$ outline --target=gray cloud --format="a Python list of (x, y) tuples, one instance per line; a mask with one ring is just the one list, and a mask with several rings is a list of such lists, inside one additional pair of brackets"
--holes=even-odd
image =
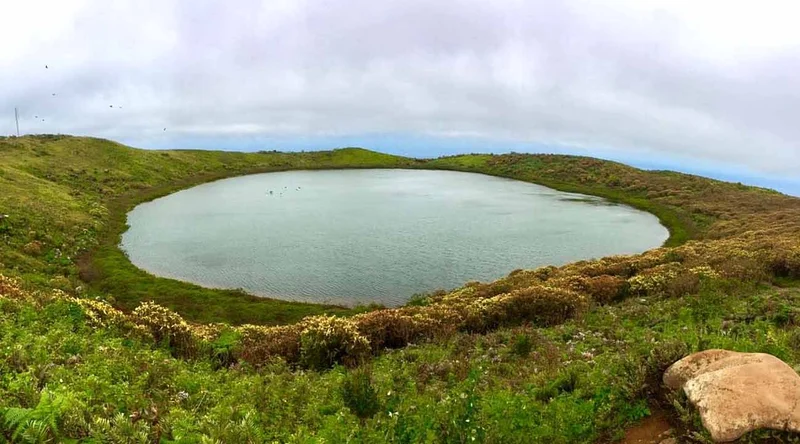
[[(800, 34), (792, 22), (799, 8), (790, 2), (721, 2), (655, 1), (645, 6), (634, 0), (607, 2), (577, 1), (366, 1), (170, 1), (98, 2), (22, 2), (0, 30), (0, 39), (17, 43), (0, 49), (0, 104), (3, 109), (22, 108), (24, 131), (90, 134), (149, 144), (161, 137), (166, 126), (172, 137), (327, 137), (382, 133), (556, 144), (628, 153), (632, 156), (659, 156), (728, 163), (763, 173), (792, 176), (800, 163), (800, 126), (795, 122), (800, 105)], [(0, 133), (12, 133), (12, 119), (0, 122)]]

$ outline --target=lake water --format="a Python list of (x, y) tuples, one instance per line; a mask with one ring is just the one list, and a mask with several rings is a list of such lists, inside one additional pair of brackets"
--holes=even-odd
[(245, 176), (204, 184), (138, 206), (128, 214), (129, 230), (122, 236), (122, 248), (136, 266), (154, 274), (217, 288), (241, 288), (253, 294), (289, 300), (346, 304), (378, 302), (390, 306), (404, 304), (412, 294), (456, 287), (470, 280), (491, 281), (519, 268), (531, 268), (617, 254), (637, 253), (661, 245), (669, 234), (653, 215), (597, 198), (561, 192), (524, 182), (460, 172), (374, 169), (363, 170), (294, 171)]

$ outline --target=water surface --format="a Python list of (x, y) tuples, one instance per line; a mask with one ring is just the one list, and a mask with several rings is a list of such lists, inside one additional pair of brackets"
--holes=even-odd
[(122, 236), (122, 247), (135, 265), (154, 274), (218, 288), (242, 288), (249, 293), (289, 300), (349, 304), (377, 302), (390, 306), (403, 304), (414, 293), (457, 287), (470, 280), (491, 281), (517, 268), (531, 268), (617, 254), (637, 253), (661, 245), (669, 234), (653, 215), (597, 198), (557, 191), (537, 185), (483, 175), (458, 172), (372, 169), (366, 170), (296, 171), (245, 176), (204, 184), (138, 206), (128, 214), (129, 230)]

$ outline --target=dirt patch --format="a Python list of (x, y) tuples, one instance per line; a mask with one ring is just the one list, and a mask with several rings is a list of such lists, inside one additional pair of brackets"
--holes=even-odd
[(659, 444), (664, 440), (672, 436), (669, 432), (672, 428), (667, 415), (663, 410), (654, 410), (651, 415), (626, 431), (625, 436), (620, 442), (623, 444)]

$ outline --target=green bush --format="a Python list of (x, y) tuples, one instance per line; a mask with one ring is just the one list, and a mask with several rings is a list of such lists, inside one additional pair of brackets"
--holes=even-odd
[(370, 371), (365, 367), (349, 371), (342, 382), (341, 387), (341, 394), (344, 405), (355, 415), (362, 420), (370, 418), (376, 414), (381, 408), (377, 392), (373, 385)]
[(511, 344), (511, 350), (514, 355), (521, 357), (525, 357), (529, 355), (533, 349), (533, 342), (530, 336), (526, 334), (522, 333), (515, 336)]
[(212, 362), (215, 369), (229, 367), (237, 362), (234, 352), (235, 347), (238, 345), (240, 338), (240, 334), (236, 331), (232, 329), (226, 329), (221, 332), (217, 339), (213, 341), (210, 345), (212, 357)]

